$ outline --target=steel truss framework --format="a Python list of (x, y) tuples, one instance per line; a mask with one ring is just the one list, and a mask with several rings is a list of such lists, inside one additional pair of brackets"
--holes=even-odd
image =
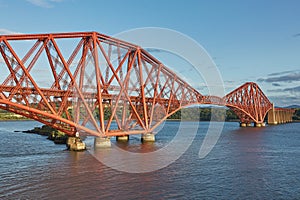
[(241, 86), (231, 92), (222, 98), (215, 96), (205, 96), (204, 101), (205, 104), (211, 104), (223, 106), (226, 106), (233, 110), (237, 115), (242, 123), (249, 123), (253, 122), (258, 123), (263, 123), (266, 116), (269, 110), (273, 108), (273, 105), (255, 82), (247, 82)]
[(95, 32), (80, 32), (74, 33), (36, 34), (24, 35), (0, 35), (0, 67), (2, 83), (0, 87), (0, 108), (19, 114), (38, 121), (71, 135), (80, 132), (102, 137), (132, 134), (138, 134), (151, 132), (168, 117), (183, 107), (198, 104), (209, 104), (225, 105), (234, 110), (242, 121), (262, 122), (267, 113), (273, 106), (255, 83), (247, 83), (222, 98), (204, 96), (166, 67), (146, 51), (138, 46)]
[(233, 110), (237, 115), (242, 123), (248, 123), (252, 122), (259, 123), (263, 123), (266, 116), (269, 110), (273, 108), (273, 105), (268, 99), (256, 83), (250, 82), (252, 83), (247, 83), (241, 86), (235, 90), (231, 92), (225, 96), (226, 106), (227, 106)]

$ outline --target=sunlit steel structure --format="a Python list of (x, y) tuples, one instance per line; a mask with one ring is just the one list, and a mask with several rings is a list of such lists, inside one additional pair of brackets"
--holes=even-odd
[[(274, 106), (255, 83), (246, 83), (222, 98), (205, 96), (200, 93), (159, 61), (139, 46), (95, 32), (77, 32), (75, 33), (61, 33), (14, 35), (0, 35), (0, 69), (2, 78), (0, 88), (0, 108), (38, 121), (64, 132), (69, 135), (73, 135), (77, 132), (82, 132), (92, 135), (104, 137), (150, 133), (169, 116), (184, 107), (199, 104), (210, 104), (223, 105), (233, 109), (242, 122), (248, 123), (253, 122), (262, 124), (268, 112)], [(106, 112), (110, 118), (105, 120)]]

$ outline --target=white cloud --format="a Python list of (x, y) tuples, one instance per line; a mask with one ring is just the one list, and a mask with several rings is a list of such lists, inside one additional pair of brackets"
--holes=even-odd
[(64, 1), (62, 0), (26, 0), (30, 3), (36, 6), (44, 8), (52, 8), (55, 6), (52, 4), (58, 3)]
[(16, 32), (11, 30), (5, 29), (0, 29), (0, 35), (7, 35), (18, 34), (22, 34), (20, 32)]

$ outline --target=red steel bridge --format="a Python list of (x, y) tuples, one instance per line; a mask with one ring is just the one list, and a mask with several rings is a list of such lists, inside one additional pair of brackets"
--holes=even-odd
[[(214, 104), (228, 107), (236, 113), (242, 124), (254, 123), (258, 126), (263, 123), (268, 112), (272, 112), (269, 123), (278, 123), (291, 121), (293, 110), (276, 109), (255, 82), (248, 82), (228, 94), (224, 97), (206, 96), (200, 93), (141, 47), (95, 32), (78, 32), (72, 33), (36, 34), (20, 35), (0, 35), (0, 108), (38, 121), (61, 131), (71, 136), (78, 132), (104, 137), (150, 133), (169, 116), (184, 107), (199, 104)], [(108, 113), (109, 119), (104, 118)]]

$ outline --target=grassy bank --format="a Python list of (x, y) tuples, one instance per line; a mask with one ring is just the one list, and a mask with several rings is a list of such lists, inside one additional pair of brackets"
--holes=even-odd
[(17, 120), (31, 120), (27, 118), (17, 114), (11, 113), (7, 111), (3, 110), (0, 109), (0, 120), (2, 121)]

